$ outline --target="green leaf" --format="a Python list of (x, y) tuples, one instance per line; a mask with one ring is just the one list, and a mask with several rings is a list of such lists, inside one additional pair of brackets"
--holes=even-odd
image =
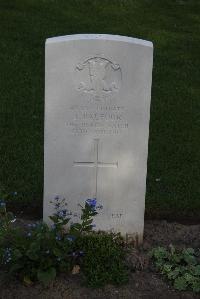
[(175, 269), (167, 274), (168, 279), (171, 279), (169, 280), (173, 279), (173, 280), (177, 278), (177, 277), (180, 273), (180, 267), (176, 267)]
[(24, 277), (23, 281), (26, 286), (31, 286), (33, 283), (30, 278), (31, 277), (25, 276)]
[(192, 289), (193, 291), (198, 293), (199, 291), (200, 293), (200, 279), (195, 279), (194, 281), (193, 279), (192, 285)]
[(95, 211), (91, 211), (90, 214), (90, 216), (95, 216), (99, 213)]
[(197, 263), (197, 262), (196, 258), (194, 254), (195, 254), (195, 252), (193, 248), (188, 248), (184, 250), (183, 251), (182, 253), (184, 261), (189, 265), (192, 264), (192, 265), (196, 265)]
[(55, 223), (57, 223), (58, 219), (58, 216), (54, 215), (50, 216), (49, 215), (50, 220), (51, 220)]
[(195, 251), (193, 248), (188, 248), (184, 250), (183, 249), (183, 254), (185, 254), (194, 255)]
[(37, 260), (38, 259), (38, 255), (33, 251), (32, 250), (28, 250), (26, 253), (27, 256), (32, 260)]
[(196, 276), (200, 276), (200, 265), (196, 265), (194, 268), (193, 274)]
[(174, 284), (175, 289), (182, 291), (186, 290), (187, 288), (187, 282), (184, 277), (179, 277), (175, 279)]
[(177, 264), (178, 263), (180, 263), (181, 259), (181, 255), (179, 254), (175, 254), (174, 252), (174, 254), (170, 256), (170, 261)]
[(54, 268), (49, 268), (48, 270), (44, 271), (38, 270), (37, 275), (38, 280), (46, 286), (53, 280), (55, 279), (56, 275), (56, 269)]
[(170, 244), (169, 246), (171, 254), (174, 255), (176, 251), (175, 247), (173, 246), (175, 245)]
[(39, 250), (40, 248), (40, 244), (37, 242), (33, 242), (30, 247), (30, 250), (34, 252)]
[(168, 264), (164, 264), (161, 272), (163, 273), (161, 274), (166, 274), (172, 271), (172, 265)]
[(193, 256), (189, 254), (188, 255), (187, 253), (183, 255), (183, 258), (184, 260), (188, 265), (193, 264), (193, 265), (197, 264), (197, 260), (196, 260), (195, 256)]
[(155, 264), (157, 269), (160, 270), (162, 269), (163, 263), (159, 260), (160, 261), (156, 261)]
[(88, 226), (84, 227), (84, 231), (87, 232), (92, 231), (93, 226), (91, 225), (86, 225)]
[(91, 224), (92, 224), (93, 220), (94, 219), (91, 219), (84, 221), (84, 225), (87, 226)]
[(166, 249), (163, 247), (156, 247), (158, 248), (154, 248), (152, 251), (152, 256), (157, 259), (163, 259), (168, 257), (168, 253)]
[(54, 248), (53, 250), (53, 254), (58, 257), (60, 257), (62, 254), (61, 250), (57, 249), (59, 248)]
[(62, 221), (62, 225), (64, 225), (68, 224), (68, 223), (70, 220), (70, 218), (68, 218)]
[(13, 220), (15, 218), (13, 213), (11, 212), (7, 212), (7, 216), (9, 221)]
[(70, 228), (70, 233), (74, 234), (73, 233), (73, 232), (81, 230), (82, 226), (82, 225), (78, 223), (74, 223)]
[(192, 274), (188, 273), (186, 273), (184, 274), (184, 278), (188, 283), (192, 283), (193, 282), (195, 278)]
[(13, 255), (15, 256), (15, 259), (18, 259), (22, 257), (22, 252), (21, 254), (20, 250), (16, 249), (13, 251)]

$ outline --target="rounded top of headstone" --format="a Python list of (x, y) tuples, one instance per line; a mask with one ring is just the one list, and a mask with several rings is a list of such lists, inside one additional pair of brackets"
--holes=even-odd
[(73, 35), (69, 35), (54, 37), (46, 39), (46, 44), (64, 42), (70, 41), (87, 40), (104, 40), (115, 41), (131, 43), (140, 45), (147, 46), (152, 48), (153, 47), (153, 43), (149, 41), (131, 37), (118, 35), (102, 34), (75, 34)]

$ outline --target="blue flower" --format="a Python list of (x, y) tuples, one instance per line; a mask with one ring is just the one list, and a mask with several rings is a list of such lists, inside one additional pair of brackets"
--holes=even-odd
[(73, 241), (73, 238), (69, 237), (67, 237), (67, 240), (71, 242)]
[(58, 217), (62, 218), (66, 217), (67, 213), (67, 211), (68, 210), (64, 209), (57, 212)]
[(61, 237), (57, 235), (55, 239), (58, 241), (62, 240), (61, 239)]
[(61, 217), (62, 219), (63, 215), (63, 211), (58, 211), (57, 213), (58, 217)]
[(11, 255), (11, 248), (5, 248), (5, 254), (9, 256)]
[(96, 209), (100, 209), (99, 210), (103, 209), (103, 205), (99, 204), (96, 206)]
[(76, 237), (71, 235), (66, 238), (66, 239), (71, 242), (75, 240)]
[(91, 208), (95, 209), (97, 202), (96, 198), (92, 198), (94, 199), (88, 199), (86, 200), (86, 204), (90, 206)]
[(56, 225), (54, 224), (52, 224), (51, 227), (52, 230), (56, 229)]
[(4, 264), (9, 263), (10, 262), (12, 258), (11, 257), (11, 248), (5, 248), (4, 251)]
[(64, 210), (62, 210), (64, 218), (66, 216), (67, 210), (65, 208)]
[(5, 207), (6, 205), (6, 203), (2, 201), (1, 200), (0, 205), (1, 207)]
[(29, 223), (31, 224), (26, 225), (31, 228), (34, 228), (38, 225), (34, 223)]
[(28, 232), (27, 235), (29, 237), (33, 236), (32, 235), (31, 232)]

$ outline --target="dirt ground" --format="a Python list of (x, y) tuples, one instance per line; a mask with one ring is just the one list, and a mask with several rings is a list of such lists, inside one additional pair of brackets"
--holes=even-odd
[(127, 261), (130, 267), (139, 269), (130, 274), (129, 283), (121, 287), (117, 287), (110, 285), (100, 289), (90, 289), (81, 285), (81, 280), (79, 275), (61, 276), (54, 281), (48, 288), (44, 288), (39, 284), (29, 287), (24, 286), (18, 282), (11, 282), (5, 285), (0, 280), (0, 298), (3, 299), (47, 299), (91, 299), (95, 298), (102, 299), (135, 299), (139, 298), (146, 299), (156, 299), (160, 298), (165, 299), (183, 299), (200, 298), (200, 294), (196, 295), (191, 292), (177, 292), (158, 274), (153, 271), (151, 264), (148, 259), (146, 252), (153, 247), (172, 244), (179, 247), (189, 247), (200, 248), (200, 224), (196, 225), (186, 225), (175, 223), (169, 223), (165, 221), (146, 221), (145, 225), (144, 240), (142, 248), (138, 250), (133, 249), (129, 256), (127, 257)]

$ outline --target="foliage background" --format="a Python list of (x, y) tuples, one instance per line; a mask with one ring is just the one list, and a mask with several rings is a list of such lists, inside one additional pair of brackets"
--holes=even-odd
[[(154, 45), (154, 62), (152, 96), (147, 184), (146, 205), (146, 216), (153, 218), (157, 217), (182, 220), (199, 219), (200, 205), (200, 162), (199, 141), (200, 91), (199, 87), (200, 69), (200, 4), (198, 0), (78, 0), (0, 0), (0, 140), (0, 185), (14, 202), (13, 209), (18, 202), (18, 209), (29, 209), (34, 214), (38, 215), (42, 205), (43, 171), (44, 73), (44, 47), (46, 38), (54, 36), (79, 33), (105, 33), (126, 35), (153, 41)], [(16, 190), (17, 196), (11, 196)]]

